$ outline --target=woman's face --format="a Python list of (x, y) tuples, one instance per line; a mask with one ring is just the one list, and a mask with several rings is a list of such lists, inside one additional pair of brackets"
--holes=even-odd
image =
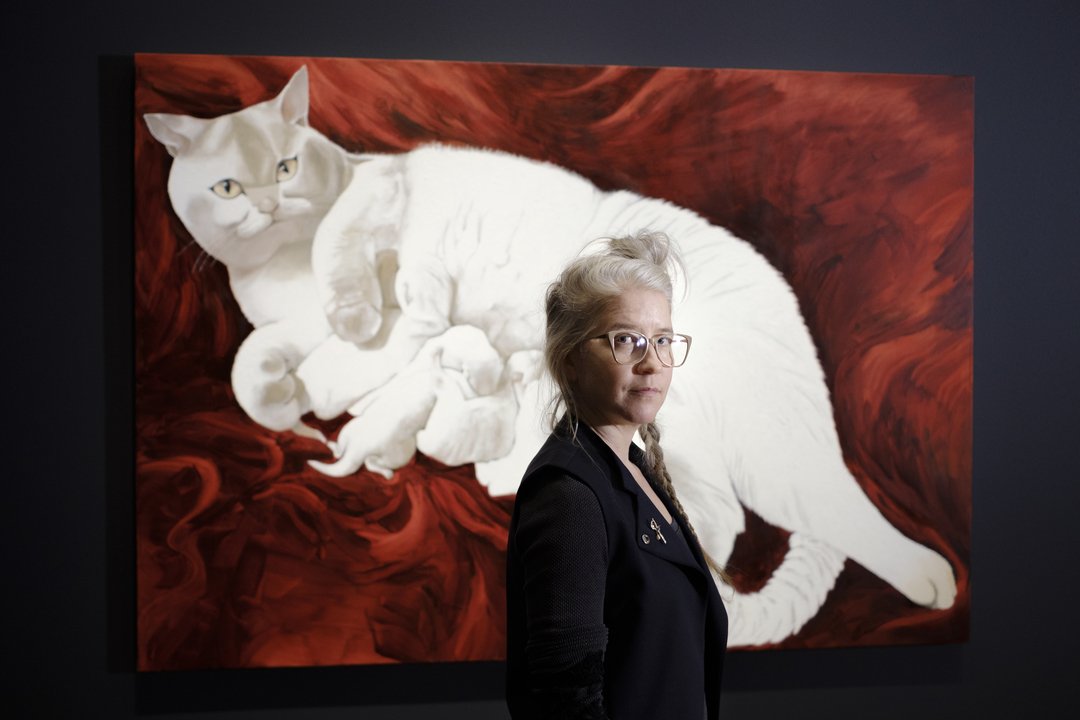
[[(635, 364), (618, 364), (615, 360), (607, 337), (586, 340), (582, 351), (571, 352), (567, 360), (567, 376), (583, 419), (594, 428), (609, 425), (641, 425), (653, 421), (666, 397), (671, 379), (672, 368), (664, 366), (651, 345), (642, 360)], [(634, 288), (625, 291), (605, 314), (601, 316), (590, 335), (598, 336), (613, 330), (632, 330), (650, 338), (660, 333), (672, 333), (670, 305), (664, 294), (654, 290)]]

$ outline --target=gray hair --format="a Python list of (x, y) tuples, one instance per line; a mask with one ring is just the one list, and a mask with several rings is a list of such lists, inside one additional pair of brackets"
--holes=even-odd
[(606, 312), (619, 296), (629, 289), (643, 289), (659, 291), (671, 302), (673, 298), (673, 275), (681, 271), (685, 277), (685, 269), (677, 246), (664, 232), (641, 230), (634, 234), (612, 238), (603, 238), (591, 244), (565, 268), (556, 281), (549, 286), (546, 297), (546, 338), (544, 356), (546, 367), (555, 385), (556, 393), (550, 411), (550, 423), (553, 430), (564, 412), (576, 418), (578, 411), (573, 391), (566, 377), (566, 358), (587, 340), (598, 317)]

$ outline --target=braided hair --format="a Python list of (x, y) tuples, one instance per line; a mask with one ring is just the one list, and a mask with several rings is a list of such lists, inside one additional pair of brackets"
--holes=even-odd
[(645, 444), (645, 460), (651, 475), (667, 494), (695, 540), (701, 549), (708, 566), (728, 585), (732, 585), (732, 581), (725, 568), (713, 559), (701, 544), (696, 532), (675, 492), (671, 478), (665, 464), (663, 451), (660, 445), (660, 430), (658, 425), (655, 421), (643, 425), (639, 428), (639, 432)]

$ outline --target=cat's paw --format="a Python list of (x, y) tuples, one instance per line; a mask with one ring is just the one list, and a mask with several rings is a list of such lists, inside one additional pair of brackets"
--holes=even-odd
[(955, 576), (951, 566), (946, 559), (939, 554), (926, 548), (921, 548), (924, 552), (920, 554), (917, 567), (914, 572), (910, 572), (902, 579), (892, 584), (914, 603), (934, 609), (943, 609), (953, 606), (957, 592)]
[(407, 464), (416, 452), (416, 444), (413, 435), (401, 436), (389, 439), (372, 432), (371, 424), (363, 416), (352, 420), (343, 427), (338, 435), (337, 440), (328, 444), (335, 456), (335, 462), (327, 463), (311, 460), (308, 464), (321, 473), (331, 477), (342, 477), (356, 473), (363, 466), (373, 472), (380, 474), (388, 480), (392, 479), (395, 470)]
[(375, 307), (361, 298), (354, 298), (352, 302), (345, 301), (339, 302), (327, 309), (327, 317), (335, 333), (343, 339), (358, 344), (365, 343), (376, 335), (382, 323), (381, 312)]
[(232, 371), (232, 386), (238, 403), (254, 421), (271, 430), (282, 431), (293, 429), (300, 423), (300, 417), (311, 408), (303, 383), (295, 376), (294, 371), (302, 359), (298, 351), (289, 348), (262, 347), (256, 342), (245, 341), (237, 352)]
[(375, 337), (383, 323), (382, 307), (380, 290), (376, 280), (366, 275), (346, 277), (335, 280), (331, 298), (324, 307), (325, 314), (336, 335), (347, 341), (359, 344), (365, 343)]

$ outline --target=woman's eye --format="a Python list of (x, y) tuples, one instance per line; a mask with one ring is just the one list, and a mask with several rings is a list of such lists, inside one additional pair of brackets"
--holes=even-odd
[(620, 334), (615, 337), (615, 344), (620, 345), (635, 345), (640, 342), (642, 342), (643, 336), (638, 335), (633, 332), (620, 332)]
[(233, 179), (225, 179), (214, 184), (211, 189), (214, 193), (222, 198), (231, 199), (236, 197), (243, 193), (243, 189), (240, 183)]
[(298, 166), (298, 161), (296, 157), (283, 160), (278, 163), (276, 174), (276, 181), (279, 183), (292, 178), (296, 173)]
[(673, 341), (672, 337), (668, 336), (662, 336), (658, 338), (657, 337), (656, 342), (658, 346), (665, 346), (670, 345)]

